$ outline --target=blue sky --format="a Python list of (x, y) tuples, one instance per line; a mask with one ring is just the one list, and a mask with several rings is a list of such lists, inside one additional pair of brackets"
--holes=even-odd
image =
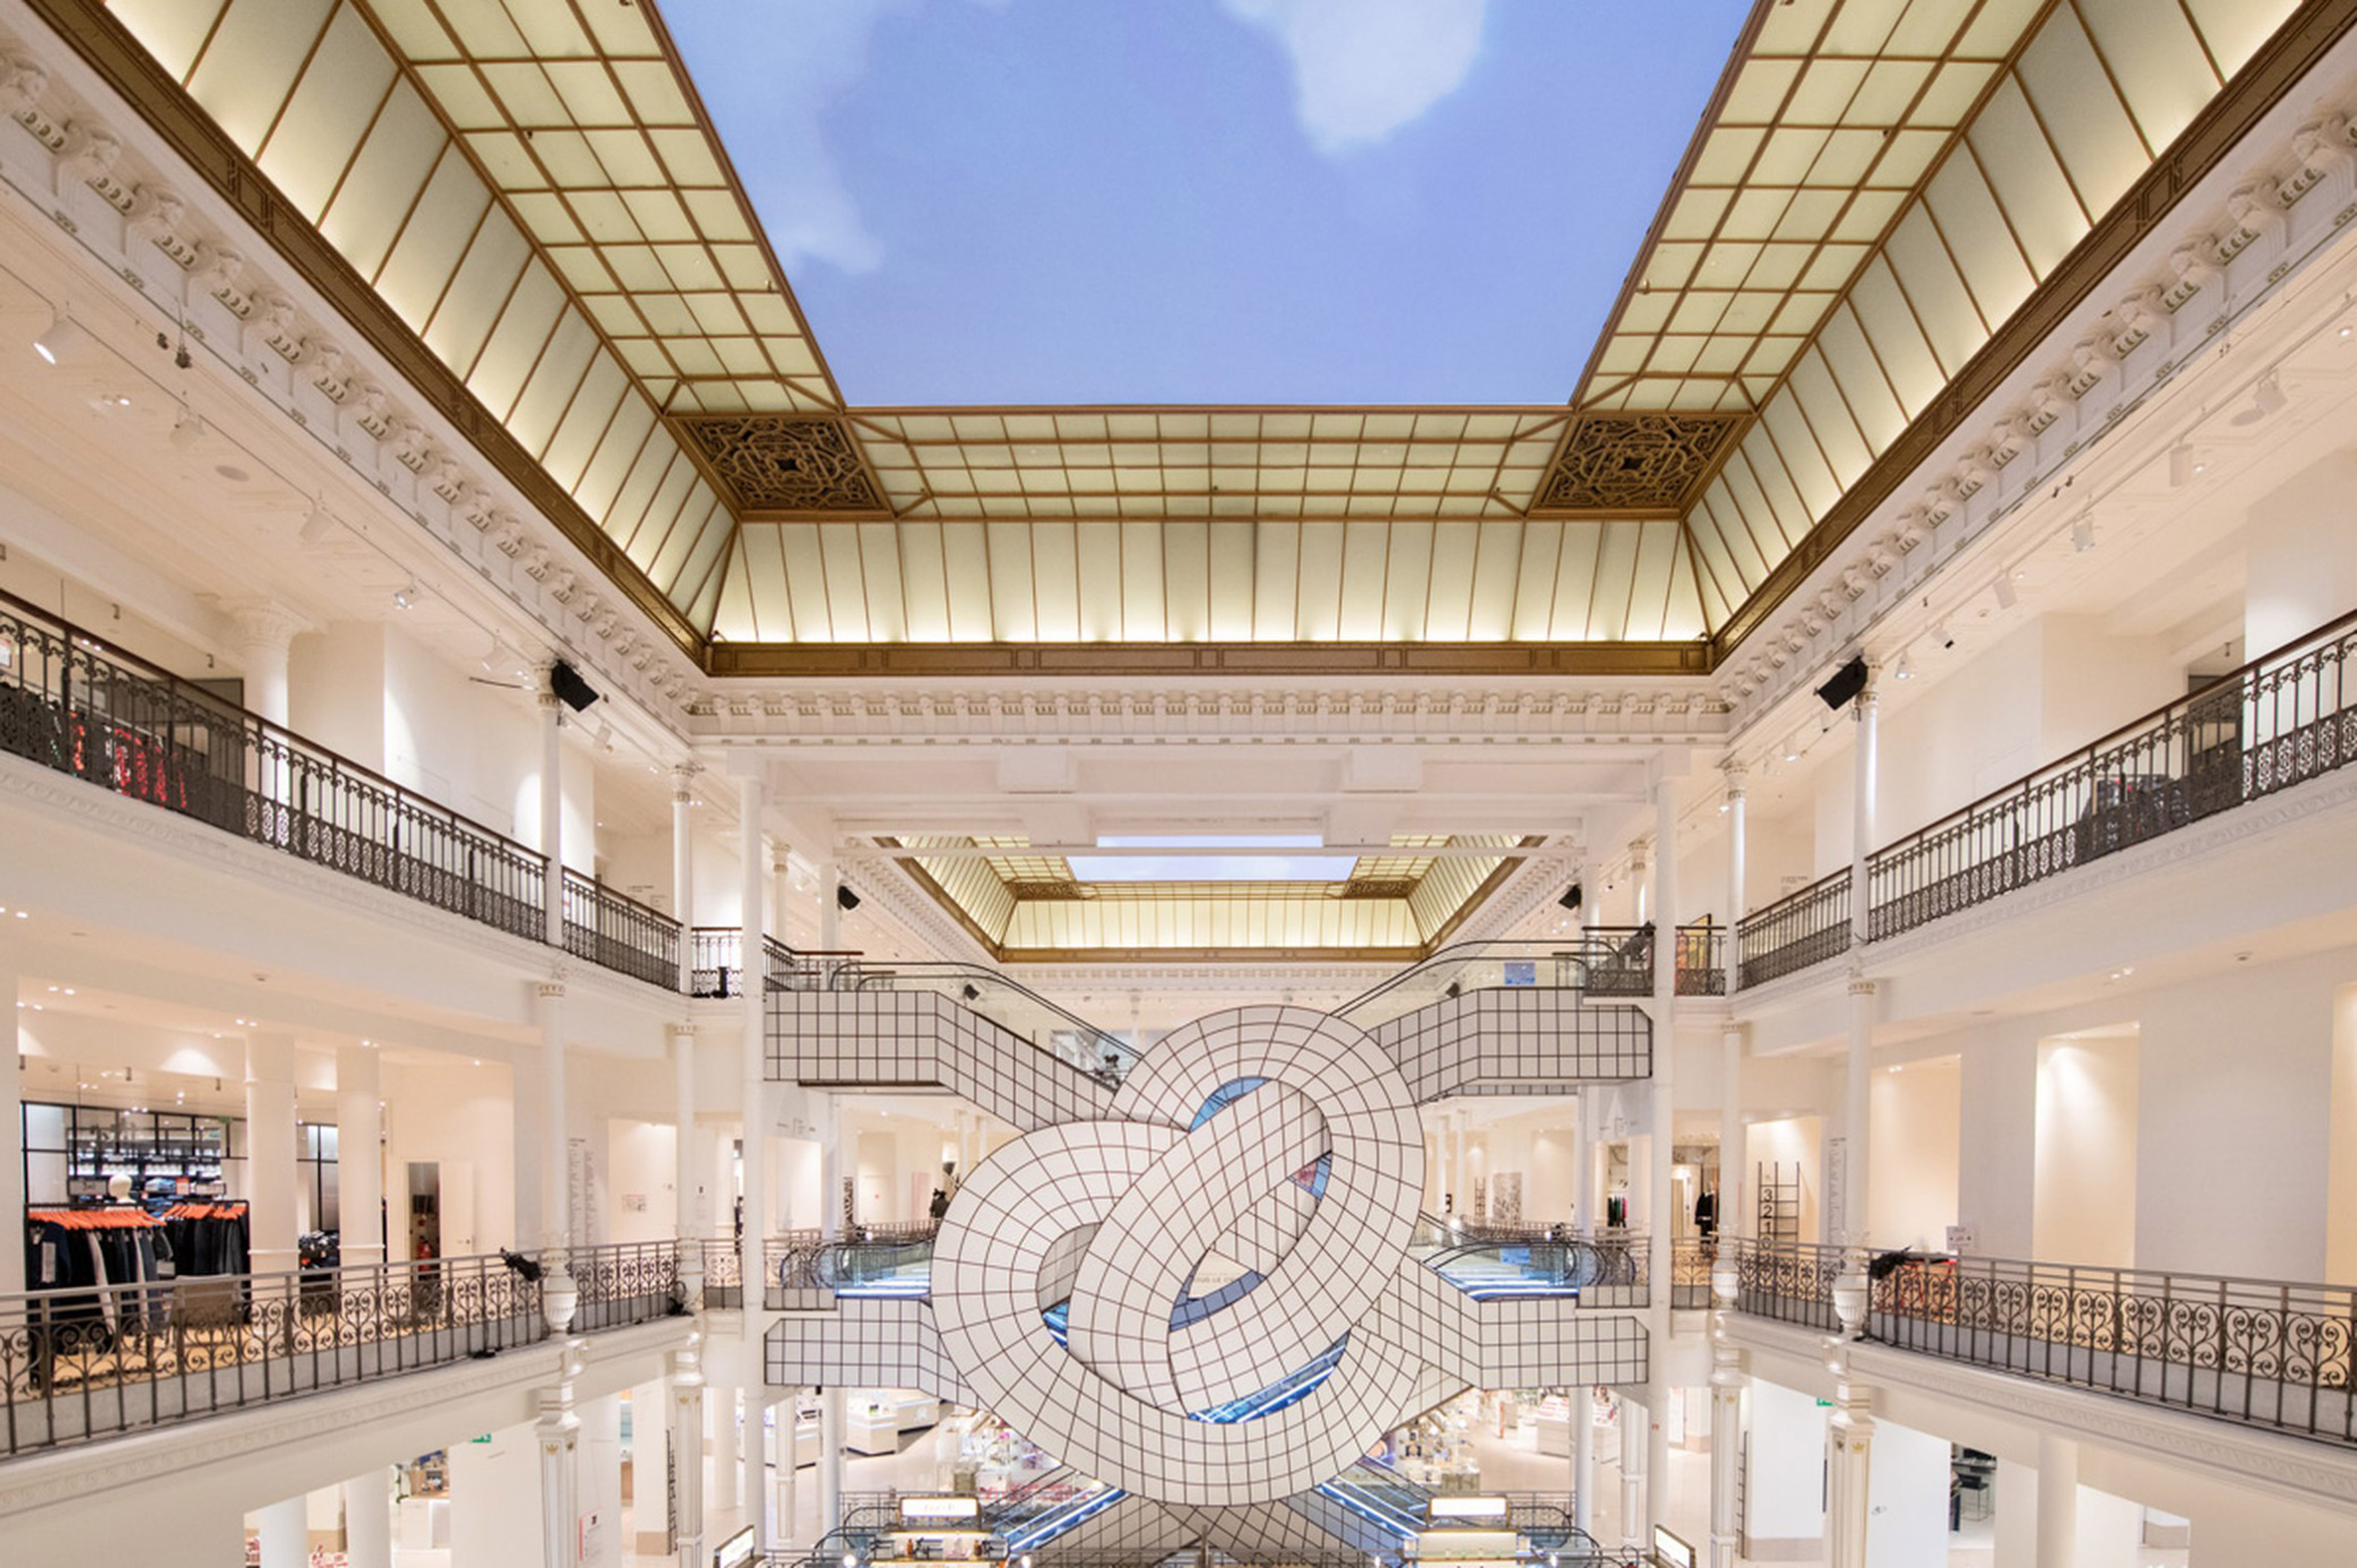
[(666, 0), (663, 11), (842, 389), (854, 405), (1009, 403), (1553, 403), (1567, 398), (1749, 9), (1741, 0)]

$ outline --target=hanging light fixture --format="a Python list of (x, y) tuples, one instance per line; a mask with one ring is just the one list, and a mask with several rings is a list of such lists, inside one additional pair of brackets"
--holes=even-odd
[(405, 610), (413, 608), (423, 592), (413, 576), (403, 587), (396, 589), (393, 595), (393, 601), (396, 607)]
[(186, 452), (193, 448), (202, 437), (205, 430), (204, 421), (183, 403), (179, 405), (169, 437), (170, 443), (175, 450)]
[(315, 546), (323, 542), (336, 526), (336, 520), (327, 510), (320, 498), (314, 497), (297, 534), (298, 543), (307, 546)]

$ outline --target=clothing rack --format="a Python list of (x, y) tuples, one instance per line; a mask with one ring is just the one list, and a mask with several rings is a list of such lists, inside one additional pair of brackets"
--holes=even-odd
[(159, 1229), (164, 1221), (139, 1207), (112, 1207), (27, 1209), (26, 1217), (29, 1224), (49, 1223), (76, 1230), (91, 1230), (115, 1228), (138, 1229)]

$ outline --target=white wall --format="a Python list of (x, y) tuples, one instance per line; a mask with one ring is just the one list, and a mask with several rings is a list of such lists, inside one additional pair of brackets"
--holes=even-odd
[(1972, 1037), (1958, 1059), (1960, 1147), (1971, 1155), (1958, 1161), (1957, 1222), (1974, 1233), (1971, 1251), (1990, 1258), (2027, 1259), (2036, 1256), (2034, 1227), (2039, 1054), (2036, 1034), (2018, 1025)]
[[(2138, 1041), (2131, 1035), (2078, 1040), (2056, 1039), (2040, 1043), (2036, 1123), (2036, 1165), (2032, 1256), (2042, 1262), (2123, 1268), (2139, 1262), (2137, 1216), (2147, 1199), (2138, 1186)], [(2179, 1147), (2170, 1156), (2189, 1165), (2188, 1150)]]
[(2357, 457), (2339, 454), (2305, 470), (2250, 507), (2246, 518), (2245, 656), (2259, 658), (2357, 606), (2357, 529), (2349, 526), (2348, 498), (2357, 492)]
[[(515, 1179), (511, 1074), (505, 1066), (487, 1060), (482, 1067), (388, 1064), (382, 1076), (387, 1121), (387, 1194), (392, 1216), (390, 1239), (396, 1259), (409, 1258), (407, 1226), (408, 1165), (415, 1160), (443, 1163), (446, 1192), (459, 1168), (470, 1170), (475, 1213), (474, 1250), (486, 1253), (502, 1246), (537, 1246), (538, 1236), (518, 1236), (515, 1231)], [(446, 1233), (444, 1254), (456, 1255), (458, 1243)]]
[(1755, 1222), (1761, 1189), (1755, 1174), (1763, 1164), (1782, 1164), (1788, 1177), (1797, 1164), (1800, 1173), (1799, 1238), (1806, 1243), (1822, 1240), (1820, 1207), (1823, 1177), (1823, 1118), (1816, 1115), (1804, 1115), (1754, 1122), (1747, 1129), (1744, 1187), (1754, 1215), (1746, 1215), (1746, 1234), (1759, 1234)]
[(2321, 1279), (2326, 1262), (2326, 1202), (2329, 1189), (2334, 979), (2338, 964), (2326, 959), (2288, 962), (2175, 987), (2143, 999), (2138, 1102), (2136, 1262), (2142, 1267), (2300, 1280)]
[(1879, 1250), (1911, 1245), (1936, 1250), (1944, 1247), (1946, 1227), (1957, 1222), (1960, 1163), (1960, 1064), (1954, 1057), (1900, 1063), (1874, 1073), (1870, 1087), (1871, 1133), (1867, 1220), (1869, 1237)]
[(536, 1443), (529, 1424), (495, 1430), (487, 1443), (456, 1437), (447, 1450), (451, 1496), (450, 1568), (507, 1568), (541, 1561), (540, 1511), (536, 1504), (540, 1489)]
[(1918, 1568), (1947, 1561), (1950, 1442), (1884, 1419), (1876, 1421), (1869, 1463), (1866, 1568)]
[(2338, 1284), (2357, 1283), (2357, 984), (2336, 987), (2332, 1004), (2333, 1029), (2327, 1211), (2327, 1251), (2325, 1280)]
[(610, 1198), (606, 1236), (618, 1243), (668, 1240), (676, 1234), (677, 1199), (676, 1128), (669, 1122), (655, 1122), (613, 1117), (608, 1122), (607, 1145), (608, 1176), (605, 1186)]
[(1824, 1501), (1828, 1411), (1813, 1397), (1755, 1378), (1747, 1389), (1749, 1432), (1744, 1552), (1748, 1557), (1783, 1558), (1809, 1554), (1763, 1546), (1769, 1542), (1817, 1542), (1825, 1535)]

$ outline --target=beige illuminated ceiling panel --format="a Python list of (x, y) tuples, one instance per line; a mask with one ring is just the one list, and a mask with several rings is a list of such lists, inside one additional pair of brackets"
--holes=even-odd
[(730, 644), (1314, 644), (1692, 643), (1710, 632), (1677, 521), (1488, 521), (1282, 520), (932, 520), (743, 523), (720, 600), (715, 631)]
[[(1358, 856), (1348, 877), (1334, 882), (1161, 881), (1082, 881), (1063, 855), (1026, 854), (1027, 842), (1017, 838), (907, 837), (879, 841), (883, 848), (904, 851), (900, 865), (1001, 961), (1099, 959), (1132, 955), (1324, 956), (1395, 960), (1420, 957), (1439, 946), (1511, 868), (1506, 851), (1536, 842), (1509, 834), (1404, 836), (1393, 841), (1402, 853)], [(1001, 851), (977, 855), (941, 853), (951, 849)], [(1498, 855), (1461, 852), (1496, 848)]]
[(111, 0), (110, 12), (315, 227), (390, 312), (452, 373), (536, 469), (534, 490), (561, 523), (574, 507), (668, 605), (666, 621), (694, 640), (708, 632), (734, 522), (717, 489), (662, 417), (679, 409), (834, 408), (841, 403), (648, 7), (546, 0)]
[(1715, 623), (1725, 623), (1959, 374), (2219, 91), (2247, 55), (2295, 8), (2292, 0), (2228, 0), (2186, 6), (2142, 0), (2078, 0), (2055, 8), (1994, 80), (1956, 147), (1903, 208), (1888, 238), (1821, 322), (1689, 517), (1706, 604)]

